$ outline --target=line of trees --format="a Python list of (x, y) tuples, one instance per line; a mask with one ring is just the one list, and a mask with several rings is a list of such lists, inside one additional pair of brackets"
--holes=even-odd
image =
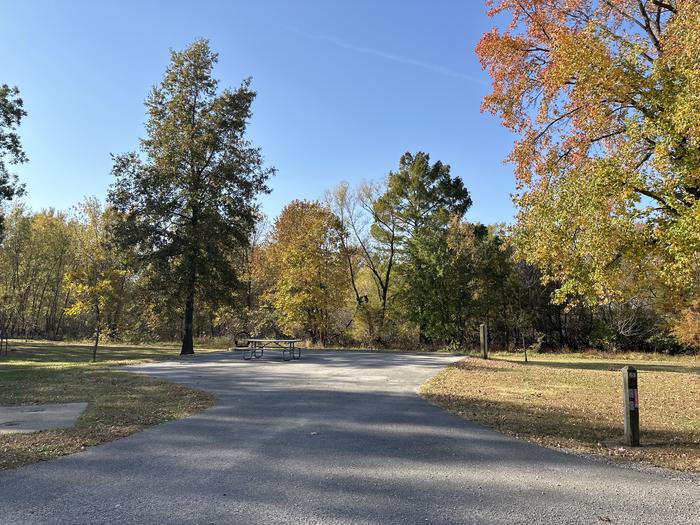
[[(192, 337), (227, 337), (241, 329), (260, 335), (299, 336), (318, 344), (384, 347), (471, 347), (478, 344), (478, 324), (488, 322), (493, 346), (502, 348), (543, 347), (597, 348), (675, 352), (684, 348), (666, 317), (647, 304), (630, 302), (601, 305), (561, 305), (551, 301), (556, 285), (543, 282), (543, 273), (530, 263), (515, 258), (508, 228), (469, 222), (463, 217), (472, 201), (460, 178), (450, 174), (450, 167), (421, 152), (402, 156), (398, 169), (379, 181), (352, 187), (344, 183), (328, 191), (322, 201), (291, 201), (270, 226), (261, 220), (249, 231), (245, 244), (223, 251), (231, 281), (212, 280), (207, 272), (200, 274), (202, 284), (194, 291), (198, 307), (192, 314)], [(113, 237), (125, 221), (124, 215), (94, 199), (87, 199), (68, 214), (49, 210), (32, 213), (19, 203), (7, 214), (5, 236), (0, 253), (0, 288), (4, 326), (14, 336), (57, 338), (94, 338), (96, 351), (98, 340), (139, 341), (169, 341), (181, 337), (187, 314), (186, 294), (171, 293), (171, 283), (137, 258), (132, 246), (123, 250)]]
[(460, 178), (451, 175), (449, 166), (438, 161), (432, 164), (427, 153), (404, 154), (397, 170), (378, 183), (366, 183), (352, 189), (345, 183), (328, 192), (323, 201), (293, 201), (283, 210), (262, 242), (257, 242), (252, 263), (252, 289), (257, 290), (248, 317), (239, 324), (257, 332), (269, 331), (307, 337), (325, 344), (355, 344), (412, 347), (418, 345), (468, 347), (478, 344), (478, 324), (488, 322), (493, 345), (503, 348), (553, 347), (651, 350), (673, 352), (683, 349), (683, 341), (674, 337), (668, 317), (643, 302), (589, 304), (582, 300), (568, 305), (551, 301), (558, 285), (544, 278), (544, 274), (533, 264), (516, 257), (509, 229), (501, 225), (486, 225), (465, 221), (464, 216), (472, 201)]

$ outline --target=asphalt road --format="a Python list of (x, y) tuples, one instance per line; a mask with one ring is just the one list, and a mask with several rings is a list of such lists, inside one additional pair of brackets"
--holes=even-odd
[(190, 361), (144, 365), (133, 370), (210, 390), (219, 397), (215, 407), (190, 418), (158, 426), (122, 440), (91, 448), (82, 453), (0, 473), (0, 521), (3, 525), (40, 523), (259, 524), (440, 524), (444, 523), (563, 524), (575, 523), (700, 524), (700, 480), (696, 477), (610, 465), (605, 461), (561, 453), (514, 440), (454, 417), (416, 396), (416, 387), (455, 358), (431, 354), (306, 353), (300, 362), (283, 362), (278, 351), (258, 361), (242, 361), (240, 354), (209, 354)]

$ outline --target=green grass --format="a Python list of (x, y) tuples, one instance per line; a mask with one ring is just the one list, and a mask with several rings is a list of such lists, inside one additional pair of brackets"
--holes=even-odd
[[(47, 341), (38, 341), (26, 342), (19, 340), (11, 340), (8, 357), (0, 357), (0, 370), (10, 367), (33, 366), (44, 367), (68, 367), (92, 365), (92, 345), (88, 342), (63, 343)], [(142, 363), (155, 360), (174, 359), (179, 357), (179, 343), (153, 345), (126, 345), (102, 344), (98, 347), (96, 364), (107, 366)], [(196, 354), (219, 351), (222, 349), (195, 347)]]
[[(422, 392), (425, 397), (452, 412), (495, 429), (545, 446), (566, 448), (687, 471), (700, 471), (700, 369), (694, 357), (665, 357), (634, 354), (625, 356), (587, 353), (583, 354), (535, 354), (526, 365), (521, 354), (497, 354), (487, 361), (470, 357), (443, 371), (423, 386)], [(641, 447), (624, 447), (622, 441), (622, 382), (620, 368), (632, 364), (639, 370)]]
[[(114, 366), (178, 358), (178, 348), (172, 345), (150, 346), (125, 346), (107, 345), (98, 349), (97, 361), (92, 364), (92, 348), (88, 345), (45, 342), (25, 342), (11, 341), (8, 357), (0, 357), (0, 405), (25, 405), (87, 401), (88, 407), (72, 428), (37, 432), (29, 434), (0, 434), (0, 469), (10, 468), (79, 451), (86, 447), (123, 437), (153, 425), (188, 416), (213, 404), (214, 398), (211, 394), (144, 376), (138, 376), (118, 369)], [(213, 351), (196, 349), (198, 353)]]

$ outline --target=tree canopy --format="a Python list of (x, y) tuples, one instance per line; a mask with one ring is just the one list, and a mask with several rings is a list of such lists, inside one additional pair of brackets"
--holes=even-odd
[(697, 49), (700, 38), (700, 3), (693, 0), (626, 0), (614, 1), (580, 0), (489, 0), (490, 15), (510, 14), (511, 20), (505, 29), (485, 33), (476, 50), (493, 79), (493, 92), (484, 99), (484, 109), (500, 116), (504, 125), (520, 135), (511, 156), (518, 181), (516, 243), (520, 257), (541, 267), (545, 279), (557, 284), (556, 300), (569, 303), (580, 299), (599, 304), (666, 293), (657, 289), (663, 285), (681, 301), (697, 294), (700, 274), (700, 100), (697, 95), (700, 84)]
[(400, 271), (401, 281), (399, 294), (407, 316), (418, 324), (421, 342), (427, 342), (443, 328), (448, 309), (443, 302), (445, 291), (454, 287), (449, 270), (450, 262), (447, 233), (451, 220), (460, 220), (471, 205), (471, 198), (461, 178), (450, 175), (450, 166), (438, 161), (431, 164), (429, 155), (420, 151), (415, 154), (407, 153), (401, 157), (398, 170), (389, 173), (385, 192), (376, 203), (377, 212), (384, 215), (390, 212), (395, 218), (399, 235)]
[(264, 167), (261, 152), (246, 139), (245, 133), (255, 95), (248, 78), (238, 89), (218, 91), (218, 81), (211, 76), (218, 55), (211, 51), (207, 40), (198, 40), (182, 52), (171, 51), (171, 61), (160, 84), (153, 88), (146, 102), (148, 112), (147, 135), (141, 142), (140, 151), (115, 156), (113, 172), (117, 179), (110, 193), (110, 201), (123, 220), (116, 225), (115, 236), (120, 244), (133, 250), (144, 271), (149, 272), (157, 292), (177, 297), (184, 305), (183, 354), (193, 353), (193, 321), (195, 298), (198, 294), (213, 302), (226, 301), (238, 284), (237, 274), (230, 256), (235, 247), (245, 245), (257, 215), (256, 195), (267, 191), (266, 181), (274, 169)]
[(295, 200), (286, 206), (274, 224), (263, 257), (259, 262), (259, 272), (265, 273), (269, 285), (264, 294), (265, 299), (273, 306), (278, 314), (279, 324), (285, 334), (307, 336), (314, 342), (327, 343), (331, 333), (337, 332), (338, 320), (347, 300), (348, 276), (341, 250), (338, 218), (329, 209), (318, 202)]
[[(15, 196), (20, 196), (24, 191), (23, 187), (17, 181), (17, 177), (9, 172), (7, 165), (26, 162), (27, 158), (21, 144), (17, 129), (26, 113), (24, 109), (23, 101), (19, 96), (19, 91), (17, 87), (11, 87), (3, 83), (0, 87), (0, 202), (11, 199)], [(0, 213), (0, 239), (2, 239), (3, 227), (3, 217)]]

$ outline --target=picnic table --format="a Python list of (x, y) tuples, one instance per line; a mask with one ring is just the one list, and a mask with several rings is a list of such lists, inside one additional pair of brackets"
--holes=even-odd
[(281, 350), (284, 361), (297, 360), (301, 359), (301, 349), (295, 345), (303, 340), (299, 339), (282, 339), (260, 338), (249, 338), (246, 333), (238, 333), (235, 339), (235, 349), (243, 350), (243, 357), (245, 360), (258, 359), (262, 357), (265, 349), (272, 349)]

